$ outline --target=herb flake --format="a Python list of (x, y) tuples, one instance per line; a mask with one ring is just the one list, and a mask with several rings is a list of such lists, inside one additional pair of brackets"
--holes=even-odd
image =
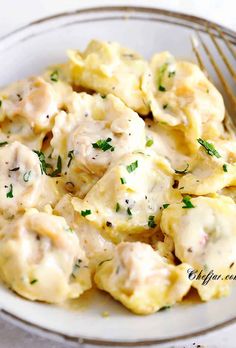
[(56, 82), (58, 82), (59, 76), (58, 70), (53, 71), (50, 75), (50, 77), (51, 81)]
[(0, 142), (0, 147), (2, 147), (8, 144), (8, 142), (6, 141), (2, 142)]
[(121, 184), (126, 184), (127, 183), (125, 178), (120, 177), (122, 178), (120, 178)]
[(136, 161), (127, 166), (126, 167), (127, 171), (130, 173), (134, 171), (134, 170), (138, 168), (138, 160), (136, 160)]
[(92, 143), (93, 148), (100, 149), (105, 152), (106, 151), (111, 150), (109, 151), (113, 152), (115, 148), (109, 143), (113, 140), (110, 138), (105, 139), (107, 140), (101, 139), (96, 142), (97, 143)]
[(34, 280), (30, 281), (30, 284), (33, 285), (37, 283), (39, 281), (36, 279), (32, 279)]
[(162, 83), (164, 75), (167, 69), (168, 65), (168, 63), (166, 63), (162, 65), (159, 70), (159, 74), (157, 83), (158, 87), (158, 90), (162, 92), (165, 92), (166, 90), (166, 89), (163, 85)]
[(154, 220), (155, 216), (150, 215), (148, 218), (148, 226), (151, 228), (155, 228), (157, 225)]
[(159, 84), (158, 90), (162, 92), (165, 92), (166, 90), (166, 88), (164, 86), (160, 85)]
[(168, 78), (174, 77), (176, 73), (176, 71), (169, 71), (168, 74)]
[(13, 186), (11, 183), (10, 186), (9, 190), (6, 195), (7, 198), (13, 198)]
[(47, 168), (51, 168), (51, 165), (50, 164), (46, 162), (45, 156), (43, 152), (35, 150), (32, 151), (37, 154), (40, 162), (41, 173), (43, 174), (44, 172), (47, 176)]
[(164, 311), (171, 308), (172, 307), (168, 305), (166, 306), (161, 307), (159, 311)]
[(228, 172), (227, 165), (228, 164), (223, 164), (222, 168), (223, 166), (223, 170), (224, 172)]
[(191, 199), (191, 197), (189, 196), (185, 196), (182, 201), (185, 205), (181, 207), (184, 209), (194, 208), (196, 207), (192, 204)]
[(60, 176), (62, 169), (62, 161), (60, 156), (58, 156), (57, 163), (57, 167), (50, 175), (51, 177), (55, 177)]
[(197, 140), (200, 145), (203, 146), (206, 151), (208, 155), (218, 157), (216, 158), (220, 158), (221, 156), (217, 150), (215, 149), (214, 145), (208, 142), (207, 141), (200, 138), (197, 139)]
[(130, 216), (132, 216), (132, 212), (130, 208), (128, 206), (127, 210), (127, 214)]
[(120, 209), (120, 205), (117, 201), (115, 210), (117, 213)]
[(146, 143), (146, 147), (151, 147), (152, 146), (154, 142), (153, 139), (149, 138), (150, 139), (147, 139)]
[(81, 213), (82, 216), (85, 217), (88, 215), (91, 215), (92, 214), (91, 210), (89, 210), (85, 209), (87, 210), (82, 210)]

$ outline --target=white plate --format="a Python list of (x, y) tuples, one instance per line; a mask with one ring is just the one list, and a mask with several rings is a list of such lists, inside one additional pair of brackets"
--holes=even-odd
[[(161, 10), (129, 7), (130, 8), (101, 8), (84, 10), (47, 19), (33, 23), (5, 37), (0, 40), (0, 54), (1, 64), (0, 85), (4, 85), (12, 81), (33, 74), (40, 73), (46, 66), (66, 60), (65, 51), (69, 48), (78, 48), (83, 49), (92, 38), (117, 41), (136, 50), (148, 58), (156, 51), (169, 50), (178, 57), (194, 60), (190, 42), (190, 36), (194, 32), (194, 28), (205, 31), (205, 21), (197, 18), (173, 13)], [(82, 301), (78, 301), (73, 310), (40, 303), (26, 301), (4, 287), (0, 285), (0, 307), (2, 316), (20, 326), (48, 337), (67, 340), (73, 342), (83, 341), (97, 344), (126, 345), (170, 342), (182, 338), (205, 333), (235, 321), (236, 299), (236, 291), (229, 297), (207, 303), (186, 304), (177, 306), (167, 311), (160, 312), (153, 315), (144, 317), (133, 315), (107, 295), (101, 293), (94, 296), (88, 294), (83, 296)], [(235, 33), (223, 28), (229, 39), (235, 44), (236, 38)], [(110, 318), (104, 318), (100, 315), (104, 311), (109, 311)]]

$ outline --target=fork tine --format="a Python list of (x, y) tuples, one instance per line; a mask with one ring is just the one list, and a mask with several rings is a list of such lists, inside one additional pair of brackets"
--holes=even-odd
[(204, 49), (209, 59), (215, 70), (229, 97), (231, 101), (234, 106), (234, 110), (236, 110), (236, 99), (229, 85), (225, 79), (218, 66), (212, 55), (209, 50), (202, 38), (198, 31), (196, 31), (196, 34)]
[[(236, 126), (233, 121), (228, 112), (226, 108), (225, 113), (225, 117), (223, 122), (224, 124), (225, 129), (228, 131), (233, 138), (236, 138)], [(198, 50), (197, 45), (193, 37), (191, 37), (191, 39), (192, 47), (198, 62), (198, 64), (203, 71), (207, 74), (209, 80), (212, 81), (212, 79), (209, 73), (208, 72), (206, 67), (202, 59)]]
[(191, 40), (192, 48), (194, 52), (198, 62), (198, 64), (201, 69), (202, 70), (206, 73), (208, 74), (207, 70), (205, 66), (201, 57), (197, 48), (197, 45), (194, 37), (192, 35)]
[(225, 110), (225, 117), (223, 121), (223, 124), (228, 133), (230, 134), (232, 138), (236, 139), (236, 126), (229, 114), (227, 110)]
[(214, 29), (218, 32), (219, 35), (223, 40), (231, 53), (236, 60), (236, 52), (234, 48), (231, 44), (229, 40), (226, 37), (222, 31), (223, 30), (220, 30), (218, 26), (214, 25), (213, 24)]
[(210, 31), (209, 27), (206, 27), (206, 29), (212, 41), (218, 52), (222, 58), (229, 71), (232, 75), (233, 78), (236, 82), (236, 73), (234, 69), (230, 63), (228, 59), (225, 55), (215, 38), (211, 31)]

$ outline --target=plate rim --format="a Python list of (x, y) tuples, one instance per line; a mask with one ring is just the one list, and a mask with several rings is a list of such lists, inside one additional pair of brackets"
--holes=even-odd
[[(215, 22), (201, 17), (180, 12), (148, 6), (139, 6), (123, 5), (119, 6), (115, 5), (105, 5), (107, 6), (102, 6), (88, 7), (71, 11), (67, 11), (53, 15), (43, 17), (39, 19), (32, 21), (13, 30), (1, 36), (0, 37), (0, 42), (28, 28), (51, 20), (60, 18), (67, 17), (78, 14), (87, 14), (92, 13), (117, 11), (128, 12), (133, 11), (145, 13), (150, 14), (154, 13), (157, 14), (161, 14), (174, 17), (174, 18), (183, 19), (189, 22), (193, 22), (197, 24), (208, 26), (209, 24), (213, 27), (217, 27), (234, 40), (236, 40), (236, 31), (233, 30)], [(189, 23), (189, 27), (194, 28)], [(200, 30), (207, 32), (202, 28)], [(183, 24), (179, 24), (183, 26)]]
[[(209, 25), (213, 28), (216, 27), (229, 37), (231, 42), (236, 45), (236, 31), (228, 28), (213, 21), (197, 16), (175, 11), (150, 6), (114, 5), (106, 5), (104, 6), (91, 6), (44, 17), (37, 20), (32, 21), (9, 32), (0, 37), (0, 43), (17, 34), (34, 26), (53, 20), (76, 15), (104, 12), (113, 12), (118, 11), (130, 14), (132, 10), (133, 13), (158, 14), (173, 18), (170, 23), (195, 29), (194, 24), (197, 24), (201, 26), (198, 30), (206, 32)], [(236, 323), (236, 316), (210, 327), (186, 334), (175, 336), (177, 337), (159, 339), (130, 341), (117, 341), (87, 338), (79, 336), (67, 335), (51, 329), (47, 329), (11, 313), (4, 309), (0, 308), (0, 317), (13, 324), (29, 332), (38, 334), (40, 336), (49, 339), (57, 339), (58, 343), (62, 341), (70, 343), (88, 344), (98, 346), (125, 347), (146, 346), (157, 345), (165, 343), (173, 343), (184, 339), (188, 339), (207, 334)], [(186, 20), (187, 24), (172, 21), (173, 19)]]
[(236, 323), (236, 317), (235, 317), (223, 322), (199, 331), (194, 332), (194, 331), (187, 334), (179, 335), (173, 338), (157, 339), (148, 340), (126, 341), (117, 341), (97, 339), (91, 339), (79, 336), (72, 336), (60, 333), (51, 329), (47, 329), (28, 321), (8, 312), (8, 311), (4, 309), (0, 309), (0, 318), (4, 319), (8, 322), (32, 334), (36, 334), (41, 337), (51, 340), (54, 338), (58, 342), (66, 342), (72, 344), (87, 344), (99, 347), (140, 347), (157, 345), (171, 343), (177, 343), (183, 340), (188, 339), (195, 338), (200, 336), (204, 336), (210, 333), (214, 332), (219, 329), (223, 329), (231, 325)]

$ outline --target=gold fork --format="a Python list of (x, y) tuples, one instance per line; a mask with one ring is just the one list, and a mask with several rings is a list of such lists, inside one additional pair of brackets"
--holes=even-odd
[[(197, 60), (199, 66), (207, 75), (210, 80), (212, 80), (207, 69), (200, 52), (200, 46), (202, 47), (209, 60), (215, 71), (229, 100), (230, 104), (231, 114), (231, 118), (228, 113), (230, 112), (226, 111), (226, 118), (225, 122), (227, 125), (227, 130), (229, 125), (232, 129), (232, 120), (234, 123), (234, 129), (236, 126), (236, 98), (234, 93), (230, 85), (224, 76), (208, 46), (200, 33), (196, 29), (196, 38), (193, 37), (191, 38), (192, 48)], [(235, 48), (230, 42), (220, 28), (216, 26), (210, 27), (206, 27), (206, 32), (207, 34), (220, 56), (232, 78), (235, 85), (236, 79), (236, 72), (234, 68), (218, 42), (216, 36), (213, 32), (213, 28), (218, 34), (218, 38), (224, 41), (224, 48), (228, 50), (228, 53), (230, 53), (235, 61), (236, 59), (236, 52)]]

